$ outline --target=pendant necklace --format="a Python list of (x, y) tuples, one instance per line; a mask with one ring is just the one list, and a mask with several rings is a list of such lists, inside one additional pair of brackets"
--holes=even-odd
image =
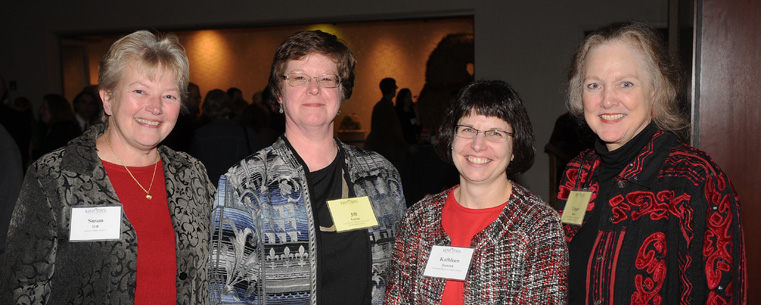
[(109, 147), (114, 155), (121, 164), (127, 171), (128, 173), (141, 189), (146, 193), (145, 198), (151, 201), (152, 197), (150, 193), (154, 180), (159, 159), (159, 155), (157, 150), (157, 157), (156, 162), (154, 165), (153, 175), (148, 189), (146, 190), (138, 181), (128, 168), (115, 152), (110, 142), (110, 140), (107, 135), (106, 141)]

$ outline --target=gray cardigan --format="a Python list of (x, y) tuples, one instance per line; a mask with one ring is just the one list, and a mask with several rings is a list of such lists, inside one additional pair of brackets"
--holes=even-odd
[[(0, 304), (133, 304), (135, 291), (137, 259), (137, 239), (135, 231), (126, 217), (122, 216), (121, 238), (117, 241), (69, 242), (70, 211), (72, 206), (91, 205), (119, 205), (119, 200), (97, 154), (95, 140), (106, 128), (102, 125), (96, 125), (64, 146), (40, 158), (28, 170), (9, 229), (6, 257), (0, 268), (0, 276), (3, 280), (0, 292)], [(163, 146), (159, 148), (164, 170), (168, 204), (176, 238), (177, 274), (177, 304), (208, 304), (207, 266), (208, 260), (209, 224), (215, 187), (207, 177), (204, 166), (186, 153), (174, 151)]]

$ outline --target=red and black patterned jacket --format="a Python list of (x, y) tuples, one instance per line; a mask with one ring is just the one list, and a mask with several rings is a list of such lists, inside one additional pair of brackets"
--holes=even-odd
[[(538, 197), (523, 187), (513, 182), (513, 192), (506, 206), (494, 222), (473, 237), (471, 246), (475, 251), (465, 280), (464, 305), (501, 304), (566, 304), (568, 254), (558, 214)], [(412, 206), (405, 215), (399, 229), (394, 247), (395, 251), (384, 304), (391, 305), (440, 305), (446, 279), (424, 276), (424, 270), (433, 246), (438, 245), (449, 246), (451, 242), (442, 225), (442, 210), (452, 188), (436, 195), (426, 197)]]
[[(593, 193), (582, 226), (586, 224), (593, 208), (602, 208), (599, 228), (586, 270), (587, 304), (746, 304), (745, 252), (738, 197), (726, 175), (705, 152), (682, 143), (671, 133), (658, 130), (635, 158), (616, 177), (609, 197), (599, 198), (597, 175), (601, 162), (594, 150), (586, 150), (568, 164), (562, 179), (558, 195), (558, 206), (563, 208), (571, 190), (578, 186), (590, 188)], [(581, 227), (565, 224), (566, 240), (570, 242)]]

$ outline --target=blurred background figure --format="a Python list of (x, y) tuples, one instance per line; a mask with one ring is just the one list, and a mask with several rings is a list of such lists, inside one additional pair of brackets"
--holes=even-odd
[(55, 94), (48, 94), (43, 97), (43, 102), (39, 110), (39, 144), (32, 152), (32, 160), (36, 160), (43, 155), (63, 146), (69, 141), (80, 135), (82, 132), (76, 120), (70, 104), (63, 95)]
[(242, 92), (239, 88), (231, 87), (225, 92), (232, 103), (233, 107), (233, 111), (229, 117), (234, 120), (245, 111), (249, 104), (243, 97)]
[(262, 147), (266, 147), (272, 145), (280, 135), (272, 126), (272, 118), (276, 113), (272, 111), (270, 106), (262, 104), (263, 94), (260, 90), (253, 95), (252, 103), (247, 105), (234, 119), (235, 122), (253, 129), (257, 136)]
[(405, 140), (399, 118), (394, 107), (393, 99), (396, 94), (397, 87), (396, 82), (393, 78), (383, 78), (379, 85), (382, 95), (381, 100), (374, 105), (371, 118), (371, 129), (364, 144), (364, 148), (377, 152), (386, 158), (404, 174), (407, 151), (411, 147)]
[(209, 178), (213, 181), (218, 181), (220, 176), (224, 174), (234, 164), (251, 154), (263, 148), (255, 131), (249, 127), (235, 122), (230, 119), (234, 106), (232, 101), (226, 93), (219, 89), (208, 91), (202, 105), (202, 115), (207, 123), (196, 130), (192, 140), (189, 153), (200, 160), (206, 167)]
[(231, 101), (241, 100), (245, 102), (245, 100), (243, 98), (242, 91), (238, 88), (234, 87), (230, 87), (226, 92), (226, 93)]
[(183, 103), (184, 107), (178, 118), (175, 126), (171, 133), (166, 138), (163, 143), (165, 145), (177, 151), (188, 152), (196, 129), (200, 127), (203, 123), (200, 111), (200, 107), (202, 100), (201, 92), (199, 87), (196, 83), (189, 82), (187, 87), (188, 97), (185, 103)]
[(21, 159), (21, 154), (13, 138), (1, 124), (0, 126), (0, 222), (0, 262), (4, 260), (5, 245), (5, 241), (14, 207), (15, 207), (23, 179), (23, 173)]
[(86, 88), (74, 98), (73, 102), (75, 117), (80, 128), (84, 133), (91, 125), (98, 123), (102, 116), (101, 110), (99, 105), (103, 105), (102, 104), (96, 93)]
[(419, 144), (420, 126), (418, 123), (415, 104), (413, 103), (411, 90), (407, 88), (403, 88), (397, 93), (395, 107), (398, 118), (401, 125), (403, 135), (406, 142), (411, 145)]
[(7, 132), (11, 135), (22, 155), (21, 166), (25, 170), (31, 156), (31, 143), (33, 136), (33, 131), (36, 127), (32, 106), (30, 101), (24, 97), (19, 97), (14, 100), (10, 94), (4, 79), (0, 76), (0, 125), (4, 126)]
[[(0, 304), (208, 304), (209, 224), (215, 187), (207, 177), (203, 164), (187, 154), (159, 145), (175, 125), (187, 88), (189, 65), (183, 48), (175, 35), (158, 36), (146, 31), (138, 31), (121, 38), (113, 44), (99, 66), (99, 94), (104, 104), (105, 123), (95, 125), (63, 147), (43, 156), (31, 165), (25, 178), (7, 236), (6, 259), (0, 263), (0, 273), (4, 287), (0, 292)], [(59, 103), (69, 105), (62, 98), (46, 95), (43, 117), (48, 123)], [(73, 128), (79, 129), (71, 113)]]
[(2, 124), (13, 138), (21, 154), (21, 167), (25, 173), (27, 167), (31, 162), (33, 140), (39, 135), (39, 127), (34, 117), (34, 112), (31, 101), (24, 97), (16, 97), (8, 107), (0, 105), (0, 108), (5, 108), (1, 112), (6, 112), (3, 116), (7, 115), (11, 117), (0, 119), (4, 122)]

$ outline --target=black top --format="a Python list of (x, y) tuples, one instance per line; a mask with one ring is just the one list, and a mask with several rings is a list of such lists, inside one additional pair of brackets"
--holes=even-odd
[[(346, 305), (371, 304), (371, 259), (369, 238), (366, 230), (356, 230), (342, 233), (321, 231), (320, 227), (328, 228), (334, 225), (326, 201), (342, 198), (343, 172), (349, 172), (345, 169), (344, 154), (339, 145), (339, 150), (333, 162), (327, 167), (306, 174), (311, 201), (317, 238), (317, 304), (332, 305), (348, 304)], [(356, 196), (350, 186), (347, 193), (350, 198)], [(300, 157), (295, 154), (304, 168), (308, 168)], [(293, 150), (288, 141), (283, 137), (289, 148)]]
[(599, 187), (598, 196), (595, 201), (595, 205), (589, 217), (585, 217), (586, 222), (569, 244), (568, 305), (585, 304), (586, 290), (586, 274), (587, 266), (596, 238), (601, 219), (609, 217), (610, 207), (607, 202), (609, 196), (601, 194), (608, 194), (612, 188), (616, 177), (634, 157), (636, 157), (657, 131), (655, 123), (650, 123), (646, 128), (625, 144), (614, 151), (609, 151), (603, 142), (598, 138), (595, 144), (595, 151), (600, 156), (601, 162), (600, 168), (596, 175), (598, 175)]

